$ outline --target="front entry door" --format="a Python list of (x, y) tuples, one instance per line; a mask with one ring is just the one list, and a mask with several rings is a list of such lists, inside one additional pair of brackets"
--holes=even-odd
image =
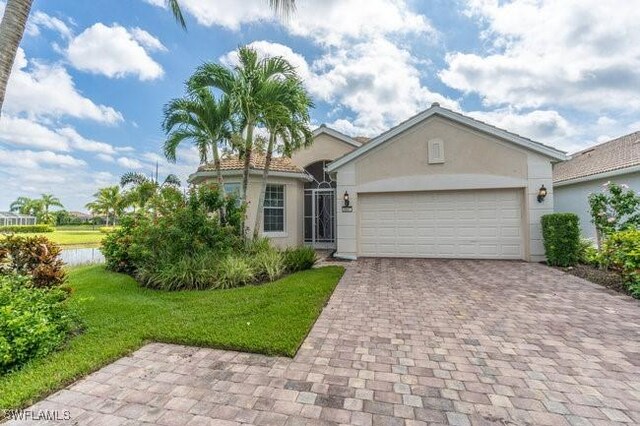
[(332, 187), (327, 189), (305, 189), (305, 243), (311, 245), (315, 248), (324, 249), (331, 249), (335, 248), (335, 233), (336, 229), (335, 214), (336, 204), (335, 191)]

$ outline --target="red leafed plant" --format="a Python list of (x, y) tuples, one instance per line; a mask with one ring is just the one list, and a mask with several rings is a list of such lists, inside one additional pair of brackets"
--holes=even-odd
[(25, 237), (10, 235), (0, 241), (0, 274), (7, 273), (15, 273), (31, 277), (31, 282), (34, 287), (57, 287), (65, 281), (66, 275), (60, 255), (61, 251), (60, 247), (43, 236)]

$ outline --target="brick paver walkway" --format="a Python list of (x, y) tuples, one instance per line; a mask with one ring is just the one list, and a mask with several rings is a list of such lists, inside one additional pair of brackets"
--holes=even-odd
[(80, 424), (136, 424), (144, 422), (172, 425), (229, 424), (292, 425), (303, 424), (408, 425), (431, 424), (467, 425), (472, 424), (591, 425), (640, 422), (640, 303), (542, 265), (515, 262), (365, 259), (352, 264), (295, 359), (290, 359), (152, 343), (38, 403), (32, 409), (71, 410), (73, 420)]

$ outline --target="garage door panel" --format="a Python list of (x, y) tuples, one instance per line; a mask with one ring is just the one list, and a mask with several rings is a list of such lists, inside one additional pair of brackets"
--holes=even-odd
[(360, 217), (359, 242), (359, 254), (364, 256), (495, 258), (523, 259), (521, 196), (518, 190), (488, 190), (484, 191), (460, 191), (420, 192), (396, 194), (359, 194)]

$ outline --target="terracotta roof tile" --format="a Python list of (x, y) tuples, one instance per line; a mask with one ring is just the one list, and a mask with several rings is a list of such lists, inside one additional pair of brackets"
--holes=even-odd
[[(290, 158), (284, 157), (273, 157), (270, 166), (270, 171), (293, 173), (305, 173), (302, 169), (293, 163)], [(241, 159), (236, 156), (232, 156), (221, 160), (221, 170), (243, 170), (244, 166), (244, 159)], [(258, 170), (264, 170), (266, 157), (263, 155), (254, 153), (251, 158), (251, 169)], [(199, 167), (197, 171), (215, 171), (214, 163), (210, 162)]]
[(589, 148), (574, 154), (570, 160), (554, 165), (553, 178), (555, 183), (584, 177), (640, 165), (640, 131), (635, 132)]

